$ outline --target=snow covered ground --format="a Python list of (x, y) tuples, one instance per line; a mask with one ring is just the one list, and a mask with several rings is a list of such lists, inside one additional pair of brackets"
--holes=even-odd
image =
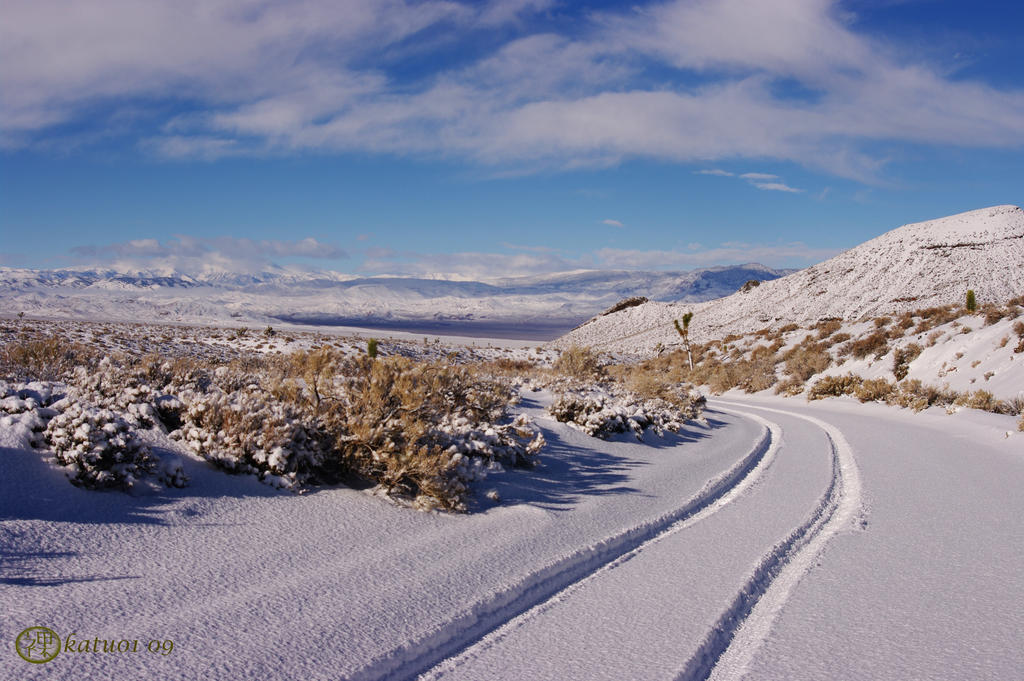
[(150, 271), (97, 269), (30, 270), (0, 267), (0, 316), (12, 316), (22, 312), (31, 317), (233, 325), (295, 324), (328, 327), (366, 327), (393, 333), (405, 331), (444, 335), (550, 340), (625, 297), (641, 295), (654, 300), (704, 301), (730, 294), (752, 279), (775, 279), (788, 271), (749, 264), (670, 272), (584, 270), (523, 277), (502, 277), (479, 282), (438, 278), (360, 277), (327, 271), (302, 271), (277, 268), (253, 274), (239, 274), (214, 270), (190, 274), (171, 269)]
[[(522, 407), (542, 424), (549, 443), (540, 470), (506, 472), (487, 479), (503, 501), (493, 505), (480, 489), (480, 511), (464, 517), (411, 511), (364, 492), (337, 487), (297, 496), (222, 473), (183, 453), (192, 485), (135, 496), (78, 490), (11, 431), (0, 432), (0, 604), (4, 612), (0, 637), (11, 642), (24, 627), (46, 625), (64, 637), (174, 641), (170, 654), (62, 652), (49, 664), (28, 665), (7, 645), (2, 678), (341, 679), (466, 678), (751, 679), (1009, 679), (1023, 669), (1024, 538), (1017, 522), (1024, 514), (1024, 440), (1012, 418), (966, 410), (951, 416), (836, 400), (816, 404), (732, 394), (710, 400), (708, 426), (689, 426), (676, 436), (597, 440), (543, 416), (546, 393), (528, 393)], [(154, 435), (157, 449), (178, 446)]]

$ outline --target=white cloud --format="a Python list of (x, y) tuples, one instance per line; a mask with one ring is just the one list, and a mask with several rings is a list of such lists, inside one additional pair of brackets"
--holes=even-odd
[(777, 191), (793, 193), (801, 193), (805, 190), (791, 187), (783, 183), (773, 182), (754, 182), (753, 185), (759, 189), (769, 191)]
[[(159, 135), (151, 127), (141, 135), (143, 149), (171, 158), (214, 158), (227, 155), (349, 150), (458, 157), (528, 172), (545, 167), (572, 168), (609, 165), (631, 157), (693, 162), (749, 158), (789, 161), (864, 181), (874, 181), (884, 161), (865, 151), (875, 141), (1006, 148), (1024, 146), (1024, 91), (949, 77), (891, 44), (856, 31), (843, 21), (836, 0), (706, 0), (661, 2), (589, 15), (570, 37), (532, 28), (524, 20), (555, 7), (550, 0), (474, 3), (445, 0), (297, 0), (287, 3), (226, 0), (9, 0), (0, 6), (0, 147), (44, 142), (54, 124), (84, 120), (102, 110), (140, 109), (158, 120), (171, 102), (186, 102), (195, 113), (165, 119)], [(495, 31), (494, 50), (476, 61), (402, 81), (389, 71), (395, 59), (459, 42), (468, 33), (506, 24), (518, 27), (510, 41)], [(775, 87), (780, 78), (797, 82), (809, 96), (787, 99)], [(675, 68), (702, 85), (674, 85), (660, 75)]]
[(602, 223), (609, 226), (618, 227), (624, 227), (624, 225), (621, 221), (612, 219), (606, 219), (602, 221)]
[(789, 186), (780, 181), (780, 177), (774, 174), (758, 172), (748, 172), (740, 174), (736, 174), (717, 170), (702, 170), (697, 172), (698, 174), (728, 177), (736, 177), (740, 179), (745, 180), (751, 185), (761, 190), (772, 191), (778, 191), (792, 193), (803, 193), (804, 190)]
[(225, 237), (198, 238), (180, 234), (173, 239), (162, 242), (152, 238), (131, 240), (114, 244), (79, 246), (71, 249), (71, 253), (81, 259), (87, 259), (92, 265), (105, 264), (128, 269), (170, 269), (189, 274), (195, 274), (216, 270), (247, 273), (257, 272), (272, 266), (275, 258), (344, 259), (349, 255), (338, 246), (309, 237), (295, 241), (277, 240), (256, 240), (245, 238)]
[(565, 258), (553, 252), (488, 253), (478, 252), (466, 252), (446, 254), (386, 251), (382, 250), (368, 254), (360, 269), (367, 272), (420, 277), (441, 276), (485, 281), (497, 278), (521, 276), (571, 270), (592, 265), (591, 260)]

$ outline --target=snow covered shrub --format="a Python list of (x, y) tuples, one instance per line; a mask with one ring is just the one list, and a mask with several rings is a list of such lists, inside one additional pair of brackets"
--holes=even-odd
[(1024, 413), (1022, 413), (1019, 420), (1018, 425), (1018, 430), (1024, 432)]
[(140, 371), (135, 371), (131, 365), (125, 366), (115, 364), (109, 357), (105, 357), (95, 369), (90, 370), (81, 366), (75, 367), (69, 378), (69, 394), (73, 400), (104, 408), (116, 412), (134, 427), (150, 428), (161, 422), (156, 406), (156, 401), (160, 393), (147, 382)]
[(909, 364), (921, 354), (922, 350), (921, 346), (915, 343), (911, 343), (903, 347), (895, 349), (893, 353), (893, 372), (897, 381), (903, 380), (907, 375), (909, 371)]
[(0, 428), (17, 433), (26, 446), (39, 447), (44, 445), (44, 431), (48, 422), (59, 412), (49, 406), (63, 398), (62, 385), (45, 382), (33, 382), (26, 384), (10, 384), (0, 381)]
[[(262, 480), (278, 487), (294, 489), (306, 482), (314, 475), (321, 461), (321, 435), (315, 425), (304, 422), (303, 414), (292, 405), (275, 400), (267, 391), (254, 384), (236, 390), (226, 391), (215, 385), (209, 392), (184, 395), (186, 405), (180, 416), (183, 425), (170, 435), (181, 441), (197, 454), (230, 472), (255, 474)], [(221, 378), (227, 378), (226, 372), (222, 372)]]
[(547, 408), (547, 412), (557, 420), (574, 426), (591, 436), (604, 438), (614, 433), (631, 432), (640, 440), (644, 431), (649, 428), (661, 437), (665, 431), (678, 432), (687, 419), (699, 419), (705, 398), (690, 390), (684, 407), (679, 397), (674, 403), (658, 397), (645, 398), (618, 388), (611, 383), (597, 387), (587, 388), (580, 386), (562, 391)]
[(553, 368), (555, 372), (568, 376), (582, 379), (601, 377), (603, 370), (598, 355), (587, 347), (572, 345), (571, 347), (563, 351), (555, 362)]
[(883, 378), (868, 379), (861, 382), (854, 392), (854, 396), (861, 402), (878, 401), (882, 401), (887, 400), (894, 390), (894, 384)]
[(827, 376), (822, 378), (813, 384), (808, 391), (807, 400), (810, 401), (821, 399), (828, 397), (836, 397), (851, 394), (860, 387), (862, 379), (851, 373), (841, 376)]
[(138, 439), (128, 422), (109, 409), (72, 402), (65, 410), (52, 418), (45, 431), (46, 440), (52, 448), (59, 463), (67, 467), (66, 473), (73, 484), (88, 488), (105, 488), (118, 487), (129, 491), (141, 476), (156, 472), (158, 462), (147, 446)]

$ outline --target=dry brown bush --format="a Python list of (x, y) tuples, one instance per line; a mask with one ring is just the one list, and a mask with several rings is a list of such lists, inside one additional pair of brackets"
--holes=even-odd
[(842, 348), (840, 352), (841, 356), (851, 355), (858, 359), (862, 359), (872, 354), (877, 358), (882, 357), (888, 350), (888, 338), (885, 332), (877, 331), (863, 338), (852, 341)]
[(774, 393), (786, 396), (793, 396), (801, 393), (804, 388), (804, 382), (795, 377), (790, 377), (783, 381), (776, 384)]
[(826, 397), (835, 397), (852, 394), (860, 385), (863, 379), (849, 372), (848, 374), (840, 376), (827, 376), (822, 378), (813, 384), (808, 391), (807, 397), (808, 401), (822, 399)]
[(898, 384), (898, 388), (891, 393), (888, 400), (889, 403), (919, 411), (931, 406), (948, 406), (954, 403), (959, 396), (955, 391), (924, 384), (919, 379), (907, 379)]
[(581, 379), (596, 378), (602, 375), (603, 369), (599, 356), (588, 347), (573, 345), (561, 353), (553, 366), (554, 371), (563, 375)]
[(955, 404), (966, 407), (976, 409), (1003, 414), (1008, 414), (1012, 413), (1010, 405), (996, 398), (991, 392), (981, 389), (972, 392), (960, 394), (955, 401)]
[(817, 331), (817, 340), (823, 340), (840, 329), (842, 325), (840, 320), (834, 319), (827, 319), (818, 322), (815, 327)]
[(895, 388), (894, 384), (883, 378), (868, 379), (861, 382), (854, 392), (854, 396), (861, 402), (876, 401), (882, 401), (887, 400)]
[[(508, 384), (478, 374), (467, 367), (441, 363), (416, 362), (400, 357), (373, 360), (360, 357), (345, 361), (338, 369), (338, 390), (324, 401), (323, 427), (333, 440), (331, 451), (325, 457), (325, 466), (375, 481), (388, 490), (412, 497), (427, 496), (449, 510), (463, 510), (466, 488), (458, 469), (466, 456), (451, 445), (459, 433), (485, 429), (502, 417), (514, 397)], [(523, 427), (505, 426), (497, 429), (506, 441), (495, 443), (496, 459), (517, 466), (531, 465), (534, 451), (527, 445), (517, 448), (511, 440), (516, 437), (528, 439), (534, 435)]]
[(484, 362), (479, 365), (480, 371), (496, 375), (507, 376), (526, 376), (537, 375), (539, 368), (536, 362), (529, 360), (518, 360), (505, 357), (502, 357), (488, 362)]
[(915, 333), (923, 333), (930, 330), (935, 327), (949, 322), (954, 320), (961, 316), (963, 309), (952, 305), (941, 306), (921, 309), (914, 312), (914, 316), (922, 318), (915, 329)]
[(842, 332), (834, 335), (827, 339), (829, 346), (835, 345), (849, 340), (852, 336), (848, 333)]
[(796, 346), (785, 353), (784, 357), (786, 374), (804, 382), (814, 375), (822, 372), (831, 365), (832, 359), (824, 345), (812, 342)]
[(992, 325), (1013, 314), (1014, 310), (1011, 306), (1002, 307), (989, 303), (982, 306), (982, 311), (984, 315), (985, 325)]
[(896, 348), (893, 353), (893, 372), (897, 381), (901, 381), (906, 377), (909, 370), (909, 364), (921, 354), (922, 350), (921, 346), (915, 343), (911, 343), (903, 347)]
[(764, 353), (755, 352), (750, 361), (746, 363), (744, 375), (739, 384), (747, 393), (754, 393), (769, 389), (778, 382), (776, 371), (777, 359), (774, 353), (769, 351)]
[(14, 340), (0, 347), (0, 376), (17, 381), (27, 381), (36, 380), (49, 381), (60, 380), (76, 367), (94, 364), (99, 358), (98, 353), (86, 346), (57, 337)]

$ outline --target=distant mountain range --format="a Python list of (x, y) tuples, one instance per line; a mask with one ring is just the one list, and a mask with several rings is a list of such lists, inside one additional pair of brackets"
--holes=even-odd
[(585, 270), (521, 277), (500, 278), (486, 282), (431, 278), (363, 277), (323, 271), (297, 271), (280, 268), (256, 273), (208, 272), (196, 275), (167, 270), (58, 269), (42, 270), (0, 268), (0, 313), (67, 318), (160, 321), (207, 324), (288, 323), (379, 328), (446, 334), (551, 339), (625, 297), (643, 296), (655, 301), (705, 301), (731, 294), (749, 280), (768, 281), (792, 272), (753, 264), (673, 272)]
[(651, 354), (659, 344), (671, 345), (679, 340), (671, 322), (687, 311), (695, 312), (690, 337), (700, 342), (792, 323), (807, 325), (826, 318), (854, 320), (947, 304), (964, 304), (967, 289), (974, 290), (979, 303), (1001, 303), (1024, 294), (1024, 210), (1005, 204), (939, 219), (902, 226), (816, 265), (717, 300), (696, 304), (651, 302), (593, 319), (558, 341), (564, 345), (572, 343), (637, 354)]

